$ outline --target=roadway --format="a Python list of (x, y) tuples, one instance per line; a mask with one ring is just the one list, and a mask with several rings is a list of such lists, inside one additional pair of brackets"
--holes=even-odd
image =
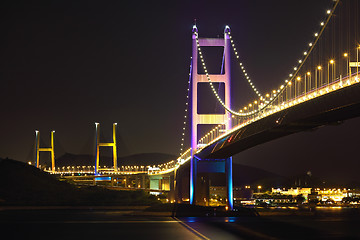
[(360, 221), (359, 215), (345, 214), (290, 216), (252, 217), (233, 217), (199, 218), (192, 217), (182, 218), (174, 218), (166, 216), (154, 216), (141, 214), (137, 215), (133, 211), (121, 209), (107, 209), (85, 207), (81, 208), (10, 209), (0, 209), (0, 230), (5, 239), (22, 239), (31, 237), (43, 239), (47, 238), (52, 239), (160, 239), (219, 239), (223, 240), (242, 239), (360, 239), (358, 228)]

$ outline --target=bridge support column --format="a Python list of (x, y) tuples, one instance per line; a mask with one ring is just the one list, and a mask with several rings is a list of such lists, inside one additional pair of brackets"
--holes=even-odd
[(139, 174), (141, 175), (137, 175), (136, 178), (136, 182), (137, 186), (135, 187), (140, 188), (145, 188), (145, 175), (143, 174)]
[(114, 183), (115, 177), (111, 176), (110, 181), (111, 179), (111, 186), (114, 186)]
[(191, 158), (190, 167), (190, 194), (189, 198), (190, 204), (195, 204), (196, 194), (196, 190), (195, 192), (196, 187), (197, 171), (197, 159), (195, 156)]
[(227, 206), (231, 211), (233, 208), (233, 182), (232, 165), (232, 157), (230, 157), (225, 160), (225, 169), (227, 188)]
[[(225, 159), (208, 159), (200, 160), (195, 157), (193, 172), (189, 175), (193, 177), (193, 181), (190, 184), (190, 190), (192, 190), (192, 195), (190, 194), (192, 197), (190, 204), (194, 204), (207, 205), (209, 198), (208, 194), (209, 182), (206, 176), (202, 177), (201, 182), (196, 182), (200, 179), (198, 176), (199, 173), (224, 173), (226, 177), (227, 201), (227, 206), (229, 210), (233, 209), (233, 188), (232, 165), (232, 157)], [(206, 197), (206, 202), (202, 200)], [(203, 188), (207, 188), (206, 190)], [(200, 196), (196, 195), (200, 194)]]
[(130, 181), (129, 176), (125, 176), (124, 181), (124, 187), (127, 188), (129, 187), (130, 183)]

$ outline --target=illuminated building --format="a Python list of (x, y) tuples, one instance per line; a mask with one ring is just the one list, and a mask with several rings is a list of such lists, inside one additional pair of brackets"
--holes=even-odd
[(308, 195), (311, 194), (311, 188), (295, 188), (285, 189), (275, 188), (277, 189), (272, 188), (272, 194), (277, 194), (288, 195), (295, 196), (302, 195), (306, 198), (304, 199), (308, 199)]

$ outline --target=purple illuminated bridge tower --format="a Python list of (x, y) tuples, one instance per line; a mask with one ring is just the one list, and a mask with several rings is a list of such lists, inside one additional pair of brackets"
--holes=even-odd
[(225, 159), (201, 159), (196, 156), (196, 153), (198, 149), (198, 126), (201, 125), (211, 124), (224, 125), (225, 130), (231, 129), (231, 115), (226, 110), (224, 114), (198, 114), (198, 101), (205, 101), (205, 99), (198, 99), (198, 87), (199, 83), (209, 83), (206, 74), (198, 74), (198, 59), (200, 47), (204, 46), (205, 47), (213, 46), (218, 47), (224, 47), (224, 59), (223, 64), (225, 72), (218, 74), (209, 74), (212, 83), (224, 83), (225, 87), (225, 103), (228, 108), (231, 108), (230, 99), (230, 50), (231, 46), (229, 32), (230, 34), (230, 28), (226, 25), (224, 33), (224, 39), (216, 38), (198, 38), (198, 29), (194, 24), (193, 28), (192, 43), (192, 95), (191, 101), (192, 103), (191, 113), (191, 150), (190, 177), (190, 204), (196, 204), (197, 174), (203, 172), (221, 172), (225, 173), (227, 182), (227, 205), (231, 210), (233, 207), (233, 190), (232, 167), (232, 157)]

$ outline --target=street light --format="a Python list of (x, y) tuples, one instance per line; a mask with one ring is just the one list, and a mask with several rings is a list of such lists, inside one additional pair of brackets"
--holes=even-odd
[(289, 91), (290, 91), (289, 95), (289, 99), (291, 99), (291, 88), (292, 82), (290, 81), (289, 80), (288, 85), (290, 89)]
[[(328, 63), (328, 78), (327, 85), (329, 85), (330, 81), (330, 69), (329, 71), (330, 65), (334, 65), (335, 63), (335, 62), (332, 58)], [(334, 78), (335, 72), (334, 70), (335, 66), (332, 70), (332, 78)]]
[(310, 71), (306, 73), (305, 78), (305, 95), (307, 91), (306, 86), (307, 88), (306, 84), (307, 86), (307, 81), (306, 76), (308, 76), (309, 84), (309, 89), (311, 89), (311, 72)]
[(347, 75), (349, 76), (351, 82), (351, 74), (350, 61), (350, 57), (348, 53), (344, 53), (344, 55), (343, 55), (347, 60), (347, 67), (346, 65), (347, 70), (345, 71), (347, 71)]
[(300, 82), (301, 81), (301, 77), (299, 75), (296, 79), (295, 84), (295, 97), (296, 99), (297, 91), (296, 86), (296, 82)]
[(321, 83), (321, 79), (320, 75), (321, 77), (321, 72), (320, 71), (322, 70), (322, 66), (319, 65), (315, 70), (315, 89), (317, 89), (317, 81), (318, 83), (317, 76), (318, 78), (317, 74), (318, 76), (317, 72), (319, 72), (319, 86)]

